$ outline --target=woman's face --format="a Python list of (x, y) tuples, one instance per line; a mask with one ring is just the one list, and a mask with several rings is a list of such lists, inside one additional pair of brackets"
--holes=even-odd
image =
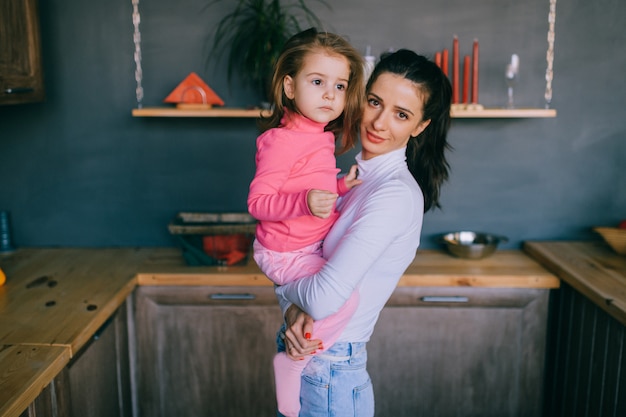
[(416, 85), (402, 76), (390, 73), (382, 73), (372, 85), (367, 97), (360, 129), (362, 150), (362, 158), (366, 160), (405, 147), (410, 137), (416, 136), (428, 126), (430, 120), (423, 121), (423, 95)]

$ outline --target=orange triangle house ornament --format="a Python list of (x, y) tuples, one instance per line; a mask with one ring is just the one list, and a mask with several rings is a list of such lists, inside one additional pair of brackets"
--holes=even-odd
[(206, 109), (210, 108), (214, 105), (223, 106), (224, 102), (195, 72), (191, 72), (164, 100), (165, 103), (175, 103), (177, 108), (194, 109)]

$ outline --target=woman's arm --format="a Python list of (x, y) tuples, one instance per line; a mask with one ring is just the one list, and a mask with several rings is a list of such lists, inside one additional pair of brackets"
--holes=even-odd
[(397, 238), (406, 232), (407, 225), (421, 205), (408, 196), (412, 195), (404, 183), (398, 182), (378, 190), (367, 198), (361, 207), (357, 207), (358, 213), (342, 237), (325, 265), (317, 274), (277, 288), (276, 293), (300, 307), (318, 321), (336, 312), (346, 301), (375, 263), (380, 262), (383, 255), (389, 259), (393, 257), (394, 253), (386, 253), (388, 248)]

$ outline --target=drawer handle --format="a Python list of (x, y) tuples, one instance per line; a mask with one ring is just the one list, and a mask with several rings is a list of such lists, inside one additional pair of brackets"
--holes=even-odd
[(248, 293), (228, 294), (219, 293), (215, 294), (211, 294), (209, 299), (216, 300), (253, 300), (257, 297), (253, 294)]
[(420, 299), (424, 302), (441, 303), (465, 303), (469, 302), (469, 298), (464, 296), (425, 296)]
[(5, 93), (8, 94), (21, 94), (30, 93), (34, 91), (34, 89), (29, 87), (18, 87), (14, 88), (9, 88), (5, 89)]

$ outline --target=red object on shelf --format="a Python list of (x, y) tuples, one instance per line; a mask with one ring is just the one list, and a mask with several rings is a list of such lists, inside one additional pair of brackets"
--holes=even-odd
[(203, 249), (206, 254), (216, 259), (225, 261), (227, 265), (234, 265), (246, 258), (251, 242), (251, 238), (245, 234), (230, 234), (228, 235), (209, 235), (203, 236)]
[(169, 103), (196, 104), (209, 106), (216, 105), (223, 106), (224, 102), (195, 72), (191, 72), (165, 99), (164, 102)]
[(468, 94), (469, 92), (470, 78), (469, 73), (470, 75), (470, 58), (469, 54), (464, 56), (463, 75), (462, 100), (463, 103), (469, 103), (469, 98)]
[(435, 60), (434, 60), (436, 65), (440, 68), (442, 67), (442, 62), (441, 64), (442, 57), (441, 52), (436, 52), (435, 55)]
[(444, 49), (442, 53), (442, 68), (444, 75), (448, 76), (448, 50), (446, 49)]
[(478, 83), (479, 77), (478, 79), (479, 69), (479, 45), (478, 40), (474, 40), (472, 57), (473, 63), (473, 70), (472, 77), (473, 75), (472, 85), (471, 102), (477, 105), (478, 101)]
[(452, 103), (459, 103), (459, 46), (458, 37), (454, 35), (453, 44), (452, 71), (452, 78), (453, 96)]

